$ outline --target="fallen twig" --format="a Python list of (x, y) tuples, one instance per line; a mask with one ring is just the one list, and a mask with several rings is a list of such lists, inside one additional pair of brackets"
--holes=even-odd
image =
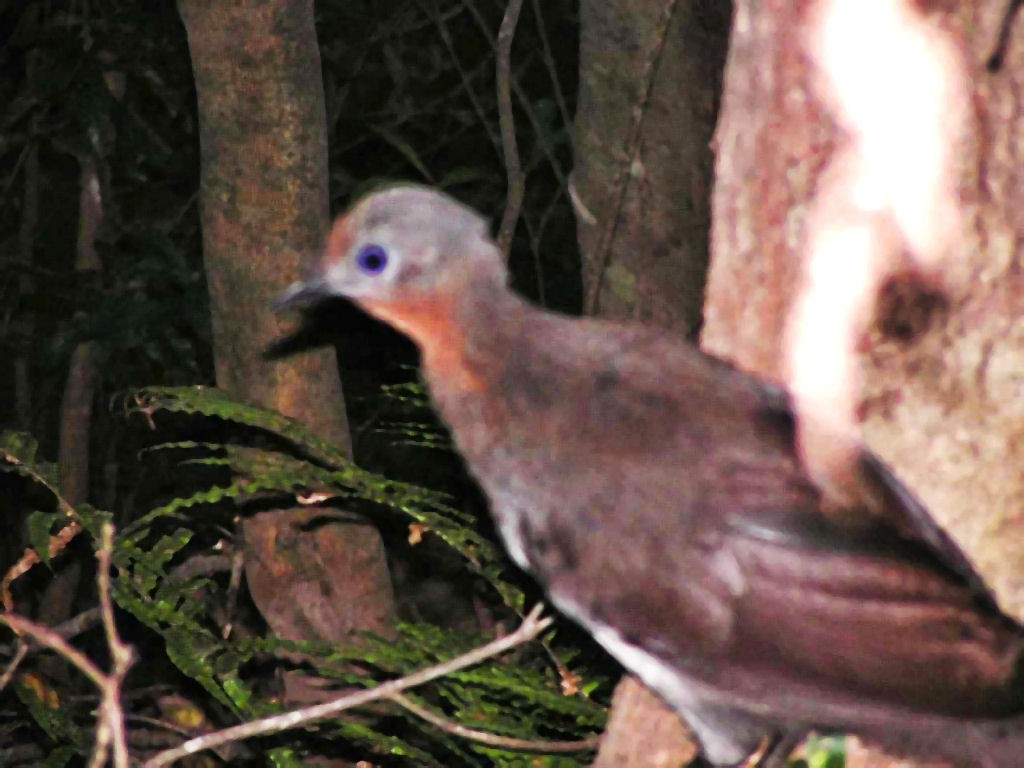
[(538, 605), (530, 612), (516, 631), (450, 660), (385, 683), (374, 688), (345, 695), (335, 700), (253, 721), (191, 739), (177, 747), (157, 754), (143, 764), (143, 768), (158, 768), (201, 751), (260, 735), (277, 732), (335, 715), (340, 712), (375, 701), (386, 699), (407, 689), (421, 685), (478, 663), (531, 640), (545, 630), (552, 622), (551, 618), (539, 618), (542, 606)]

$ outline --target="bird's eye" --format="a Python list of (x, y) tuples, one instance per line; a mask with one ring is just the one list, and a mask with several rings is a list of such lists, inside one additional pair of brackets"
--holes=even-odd
[(386, 267), (388, 263), (388, 256), (387, 252), (383, 247), (373, 244), (369, 244), (361, 247), (356, 256), (356, 261), (360, 269), (365, 273), (372, 276), (380, 274)]

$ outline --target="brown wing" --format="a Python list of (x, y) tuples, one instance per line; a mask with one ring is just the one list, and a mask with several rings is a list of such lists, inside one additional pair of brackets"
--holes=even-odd
[[(897, 711), (989, 718), (1024, 711), (1024, 678), (1019, 669), (1024, 632), (994, 608), (962, 553), (877, 460), (865, 455), (865, 473), (873, 493), (849, 526), (820, 514), (820, 497), (795, 456), (792, 416), (782, 391), (665, 337), (612, 326), (573, 324), (559, 328), (568, 340), (565, 350), (549, 347), (510, 376), (509, 391), (517, 392), (515, 428), (502, 436), (524, 455), (549, 455), (523, 475), (527, 508), (542, 510), (530, 538), (539, 543), (535, 567), (561, 604), (574, 606), (578, 618), (615, 629), (628, 643), (756, 708), (780, 709), (783, 691), (800, 691), (805, 701), (804, 720), (814, 722), (814, 709), (842, 699), (872, 712)], [(496, 464), (492, 477), (499, 486), (504, 476)]]
[(928, 548), (942, 562), (950, 567), (970, 584), (974, 591), (993, 607), (997, 604), (990, 590), (961, 549), (937, 523), (920, 501), (902, 484), (882, 461), (868, 451), (862, 455), (862, 481), (865, 495), (869, 502), (902, 537), (916, 541)]
[(744, 572), (748, 591), (734, 604), (732, 661), (750, 673), (748, 680), (769, 665), (774, 678), (807, 684), (822, 691), (843, 692), (885, 705), (944, 715), (995, 717), (1024, 712), (1024, 631), (999, 612), (984, 582), (955, 543), (881, 461), (866, 451), (862, 458), (863, 507), (838, 518), (822, 516), (817, 505), (818, 494), (800, 468), (795, 451), (792, 417), (782, 392), (763, 384), (767, 408), (751, 417), (753, 427), (740, 442), (742, 454), (718, 491), (707, 524), (727, 527), (728, 547)]
[(824, 693), (834, 689), (883, 704), (937, 714), (970, 717), (1000, 717), (1024, 711), (1024, 677), (1020, 670), (1024, 641), (1018, 627), (976, 597), (961, 579), (937, 565), (930, 555), (893, 537), (876, 541), (849, 541), (842, 532), (830, 532), (817, 525), (808, 527), (803, 538), (774, 538), (739, 530), (727, 545), (744, 571), (748, 590), (734, 605), (734, 631), (730, 662), (756, 676), (758, 668), (815, 685)]
[[(937, 560), (964, 578), (978, 594), (995, 606), (995, 601), (989, 589), (961, 549), (937, 523), (925, 507), (895, 476), (888, 466), (868, 450), (861, 455), (858, 489), (861, 495), (861, 509), (850, 510), (849, 522), (851, 529), (857, 529), (869, 517), (890, 528), (902, 538), (919, 544), (933, 553)], [(788, 394), (773, 385), (761, 382), (765, 405), (757, 417), (765, 430), (776, 433), (775, 440), (780, 441), (786, 453), (796, 458), (794, 418)]]

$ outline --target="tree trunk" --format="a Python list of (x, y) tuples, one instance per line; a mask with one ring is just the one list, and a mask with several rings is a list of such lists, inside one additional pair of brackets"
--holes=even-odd
[[(587, 312), (651, 323), (691, 337), (699, 326), (704, 276), (707, 267), (712, 159), (709, 145), (716, 121), (731, 9), (730, 3), (697, 4), (659, 0), (584, 1), (581, 6), (580, 86), (575, 129), (574, 189), (580, 207), (578, 221)], [(680, 766), (697, 752), (680, 718), (657, 697), (629, 678), (617, 688), (609, 724), (595, 766)]]
[(616, 687), (611, 706), (607, 728), (601, 739), (599, 754), (593, 764), (594, 768), (677, 768), (690, 762), (699, 754), (698, 746), (679, 716), (655, 694), (648, 689), (635, 677), (626, 674)]
[[(939, 299), (928, 289), (890, 281), (860, 344), (859, 363), (865, 383), (854, 406), (866, 441), (894, 469), (968, 553), (1009, 612), (1024, 618), (1024, 538), (1020, 524), (1024, 509), (1024, 400), (1020, 396), (1024, 366), (1024, 198), (1016, 176), (1023, 160), (1020, 105), (1024, 96), (1024, 53), (1018, 41), (1011, 41), (1009, 59), (1003, 70), (991, 74), (984, 69), (1006, 5), (1005, 1), (927, 6), (925, 22), (950, 37), (968, 77), (966, 136), (957, 139), (956, 185), (967, 241), (945, 265)], [(815, 3), (738, 2), (718, 132), (712, 249), (703, 341), (708, 350), (770, 377), (785, 379), (784, 331), (801, 277), (801, 256), (808, 233), (809, 211), (831, 161), (848, 142), (820, 97), (804, 38)], [(849, 766), (907, 765), (857, 751), (850, 757)]]
[[(62, 495), (73, 506), (87, 500), (89, 490), (91, 418), (95, 388), (92, 343), (85, 341), (77, 344), (71, 355), (61, 406), (59, 455), (58, 462)], [(94, 246), (102, 220), (103, 210), (98, 169), (94, 159), (81, 158), (78, 234), (76, 246), (75, 271), (96, 272), (100, 271), (100, 263)]]
[(588, 313), (652, 323), (690, 337), (699, 328), (704, 280), (707, 267), (713, 158), (709, 146), (716, 119), (732, 4), (618, 0), (590, 1), (581, 4), (580, 82), (574, 141), (575, 150), (574, 185), (577, 199), (593, 218), (579, 217), (579, 236), (584, 258), (584, 279)]
[[(269, 310), (270, 299), (299, 275), (302, 261), (318, 251), (328, 220), (326, 122), (321, 70), (311, 0), (227, 1), (182, 0), (179, 8), (187, 30), (197, 89), (201, 148), (201, 210), (205, 264), (213, 319), (217, 385), (248, 401), (274, 409), (314, 427), (324, 437), (349, 449), (350, 438), (333, 349), (272, 362), (261, 354), (288, 330), (288, 322)], [(373, 526), (350, 515), (323, 526), (308, 526), (309, 510), (266, 511), (244, 521), (247, 583), (254, 598), (274, 632), (284, 637), (342, 640), (354, 629), (389, 634), (393, 617), (393, 594), (379, 533)]]
[[(68, 371), (61, 401), (58, 455), (59, 488), (64, 499), (74, 507), (89, 499), (92, 422), (96, 372), (92, 341), (82, 341), (75, 345), (69, 360)], [(94, 157), (87, 154), (79, 158), (80, 168), (78, 220), (74, 268), (76, 272), (100, 272), (101, 265), (95, 246), (103, 218), (103, 203), (98, 165)], [(37, 620), (45, 626), (56, 626), (70, 617), (81, 580), (82, 564), (76, 558), (51, 565), (56, 576), (48, 582), (40, 599)], [(50, 657), (44, 661), (44, 670), (60, 679), (68, 674), (62, 659)], [(26, 173), (37, 173), (39, 168), (29, 168)]]

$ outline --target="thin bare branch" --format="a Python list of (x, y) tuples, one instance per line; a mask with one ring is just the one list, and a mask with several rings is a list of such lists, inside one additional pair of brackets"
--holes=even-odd
[[(14, 607), (11, 586), (15, 580), (26, 573), (36, 564), (40, 562), (40, 557), (34, 549), (26, 549), (21, 558), (8, 569), (0, 583), (0, 596), (4, 609), (8, 612), (13, 612)], [(51, 559), (61, 553), (67, 546), (82, 530), (81, 525), (76, 522), (72, 522), (50, 537), (48, 548)], [(62, 507), (66, 507), (65, 511), (70, 517), (77, 513), (58, 496), (58, 502)]]
[(0, 622), (5, 623), (20, 635), (27, 635), (40, 644), (56, 652), (76, 667), (100, 689), (102, 700), (95, 744), (90, 763), (91, 768), (99, 768), (104, 765), (112, 747), (115, 768), (129, 768), (130, 762), (127, 749), (123, 710), (120, 703), (122, 683), (134, 659), (133, 650), (120, 640), (114, 622), (113, 604), (110, 595), (110, 573), (113, 542), (113, 525), (105, 523), (102, 530), (100, 547), (96, 555), (99, 562), (97, 585), (100, 602), (99, 610), (114, 668), (110, 674), (105, 673), (80, 651), (69, 644), (60, 631), (39, 625), (22, 617), (8, 613), (0, 615)]
[(54, 651), (62, 656), (76, 667), (99, 687), (102, 687), (106, 676), (91, 660), (71, 645), (55, 631), (51, 629), (14, 614), (5, 613), (0, 615), (0, 622), (4, 623), (17, 633), (27, 635), (40, 644)]
[[(50, 559), (57, 557), (81, 531), (82, 527), (77, 521), (77, 513), (73, 506), (58, 492), (51, 488), (58, 507), (71, 522), (55, 534), (50, 537), (48, 544), (48, 552)], [(26, 549), (21, 558), (8, 569), (0, 582), (0, 600), (7, 613), (14, 613), (13, 596), (11, 590), (12, 583), (41, 560), (35, 549)], [(3, 450), (0, 454), (0, 460), (16, 465), (24, 464), (19, 458)]]
[(575, 752), (597, 749), (600, 739), (599, 735), (584, 740), (564, 741), (533, 740), (502, 736), (498, 734), (471, 728), (447, 719), (418, 704), (402, 694), (395, 693), (387, 698), (443, 731), (452, 735), (503, 749), (544, 753)]
[[(517, 78), (513, 76), (510, 85), (517, 100), (520, 111), (527, 117), (534, 135), (542, 151), (548, 160), (552, 171), (560, 183), (566, 183), (567, 174), (562, 168), (545, 131), (528, 97)], [(460, 0), (469, 11), (483, 34), (492, 47), (496, 47), (496, 43), (491, 37), (491, 33), (486, 20), (473, 0)]]
[(509, 0), (498, 34), (496, 44), (496, 81), (497, 99), (503, 154), (507, 180), (507, 190), (506, 203), (496, 240), (507, 261), (510, 253), (512, 241), (521, 210), (525, 191), (525, 180), (517, 143), (511, 93), (511, 51), (516, 27), (522, 8), (523, 0)]
[[(97, 755), (102, 743), (107, 739), (112, 746), (115, 768), (129, 768), (129, 760), (124, 722), (124, 713), (120, 701), (123, 681), (135, 658), (134, 650), (121, 640), (116, 628), (110, 586), (110, 574), (113, 544), (113, 526), (108, 522), (102, 526), (101, 545), (96, 554), (99, 564), (97, 581), (102, 621), (113, 666), (111, 674), (105, 677), (104, 683), (101, 687), (103, 698), (101, 709), (102, 716), (97, 741)], [(97, 766), (104, 764), (100, 761)]]
[[(96, 607), (85, 611), (72, 618), (53, 627), (52, 630), (64, 639), (69, 640), (94, 626), (100, 622), (100, 609)], [(0, 654), (14, 654), (11, 662), (0, 678), (0, 692), (5, 689), (17, 668), (30, 652), (36, 649), (36, 645), (23, 637), (19, 637), (14, 644), (6, 644), (0, 645)]]
[(19, 638), (16, 650), (10, 663), (0, 677), (0, 693), (4, 690), (13, 678), (22, 661), (27, 657), (30, 646), (23, 638)]
[(496, 151), (500, 153), (501, 142), (499, 136), (495, 134), (491, 125), (487, 118), (487, 112), (473, 88), (472, 75), (466, 71), (459, 60), (451, 34), (440, 12), (436, 7), (432, 8), (428, 5), (429, 0), (416, 0), (422, 11), (433, 19), (443, 42), (462, 81), (463, 88), (481, 124), (485, 129)]
[(143, 764), (143, 768), (158, 768), (195, 753), (254, 736), (281, 731), (331, 716), (343, 711), (387, 698), (392, 695), (474, 665), (533, 639), (551, 625), (552, 619), (540, 617), (542, 606), (538, 605), (529, 614), (516, 631), (450, 660), (369, 689), (346, 695), (332, 701), (257, 720), (194, 738), (176, 748), (159, 753)]
[(545, 21), (541, 11), (541, 5), (540, 0), (532, 0), (532, 7), (536, 20), (538, 34), (541, 40), (543, 60), (552, 84), (552, 89), (564, 127), (567, 131), (571, 131), (572, 125), (572, 119), (567, 106), (555, 63), (547, 33)]
[(559, 185), (535, 225), (531, 221), (528, 215), (524, 214), (523, 220), (530, 240), (537, 283), (537, 300), (541, 306), (547, 306), (547, 301), (543, 267), (541, 256), (541, 244), (550, 218), (557, 208), (558, 202), (567, 189), (566, 185)]

